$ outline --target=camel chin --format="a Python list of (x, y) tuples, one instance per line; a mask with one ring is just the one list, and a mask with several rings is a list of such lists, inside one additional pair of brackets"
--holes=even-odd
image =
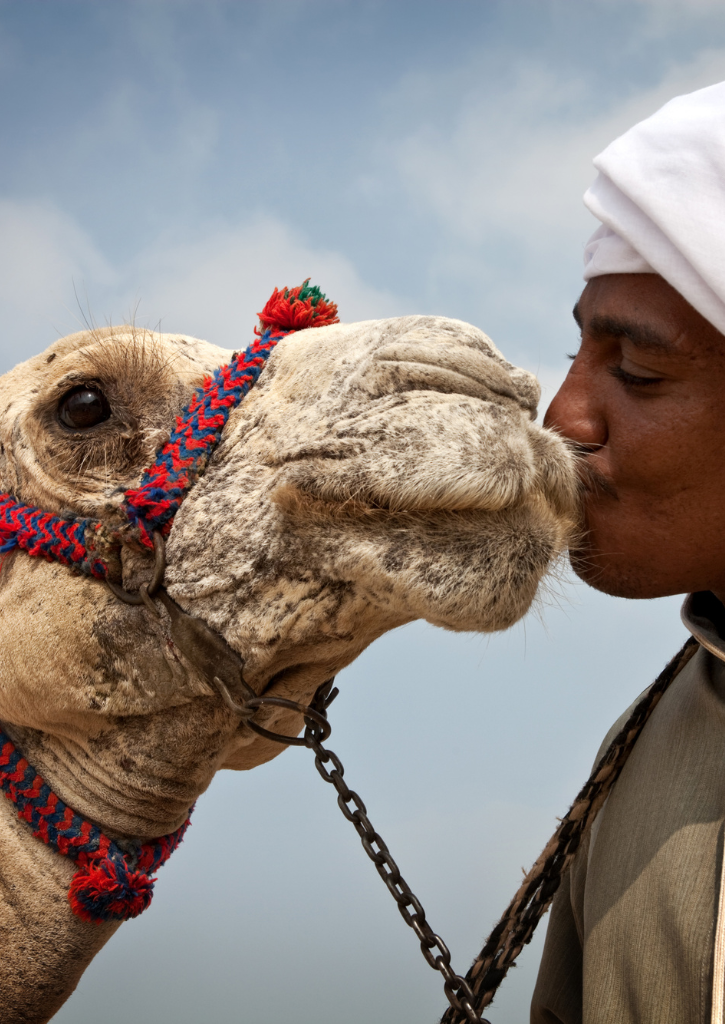
[[(245, 679), (254, 690), (303, 702), (385, 631), (420, 617), (450, 630), (504, 630), (526, 613), (544, 576), (567, 545), (577, 520), (577, 486), (572, 454), (561, 439), (534, 422), (539, 386), (532, 375), (509, 364), (484, 333), (466, 323), (438, 317), (412, 316), (299, 331), (280, 342), (256, 386), (232, 414), (206, 471), (181, 505), (168, 540), (166, 587), (178, 605), (219, 633), (243, 659)], [(0, 723), (60, 798), (115, 838), (136, 843), (172, 832), (220, 767), (250, 769), (283, 749), (244, 726), (173, 642), (167, 613), (121, 604), (98, 582), (18, 552), (6, 556), (0, 571)], [(72, 334), (0, 378), (0, 489), (41, 508), (104, 519), (115, 517), (125, 490), (136, 485), (202, 378), (232, 354), (204, 341), (125, 326)], [(5, 949), (0, 988), (4, 1024), (47, 1021), (67, 998), (90, 960), (117, 927), (87, 925), (73, 916), (65, 896), (72, 867), (33, 837), (0, 800), (0, 927)], [(67, 395), (83, 385), (101, 393), (109, 416), (89, 429), (70, 428), (58, 414)], [(124, 548), (123, 585), (132, 590), (151, 575), (148, 555)], [(259, 723), (287, 735), (303, 725), (295, 713), (268, 708)]]

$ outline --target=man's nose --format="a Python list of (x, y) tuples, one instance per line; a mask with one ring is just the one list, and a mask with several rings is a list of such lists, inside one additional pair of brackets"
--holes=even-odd
[(599, 448), (607, 443), (608, 433), (606, 421), (601, 404), (597, 399), (597, 390), (589, 375), (575, 360), (571, 367), (567, 376), (548, 408), (544, 418), (544, 425), (584, 448)]

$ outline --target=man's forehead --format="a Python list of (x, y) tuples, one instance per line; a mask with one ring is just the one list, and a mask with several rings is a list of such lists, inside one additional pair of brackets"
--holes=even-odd
[(573, 311), (574, 318), (583, 331), (594, 340), (618, 339), (627, 341), (639, 350), (674, 355), (699, 349), (716, 349), (725, 355), (725, 338), (658, 274), (617, 274), (598, 277), (588, 283)]
[(611, 315), (596, 313), (588, 318), (585, 325), (579, 310), (579, 304), (574, 306), (573, 315), (579, 326), (595, 339), (602, 338), (624, 338), (640, 350), (673, 353), (678, 350), (677, 344), (654, 326), (636, 315), (629, 315), (624, 311), (620, 314)]

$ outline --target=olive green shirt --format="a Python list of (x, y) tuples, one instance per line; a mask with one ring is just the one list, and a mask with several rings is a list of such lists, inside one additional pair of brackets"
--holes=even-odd
[[(709, 593), (690, 596), (683, 607), (683, 620), (702, 646), (670, 686), (644, 728), (618, 780), (555, 897), (531, 1012), (531, 1024), (717, 1024), (722, 1023), (725, 982), (725, 894), (722, 877), (725, 810), (725, 608)], [(601, 754), (626, 718), (625, 713), (606, 738)]]

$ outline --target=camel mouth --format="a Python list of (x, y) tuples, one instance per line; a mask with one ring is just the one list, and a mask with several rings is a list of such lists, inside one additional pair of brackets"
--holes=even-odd
[(438, 504), (403, 505), (395, 502), (395, 495), (388, 498), (381, 493), (373, 495), (362, 489), (356, 493), (337, 497), (323, 497), (285, 481), (276, 486), (270, 496), (281, 511), (288, 515), (302, 519), (316, 519), (323, 522), (351, 520), (386, 521), (394, 519), (401, 525), (414, 525), (424, 519), (443, 515), (458, 516), (487, 515), (488, 511), (476, 507), (474, 503), (467, 505), (451, 507), (442, 496)]
[(429, 390), (480, 398), (488, 400), (513, 402), (534, 416), (540, 396), (540, 388), (534, 376), (507, 362), (488, 339), (479, 336), (473, 340), (437, 332), (433, 336), (426, 328), (409, 331), (404, 335), (383, 345), (373, 356), (374, 374), (388, 388), (410, 390)]
[[(303, 726), (303, 715), (299, 705), (306, 706), (311, 702), (315, 693), (322, 683), (332, 680), (343, 663), (338, 667), (324, 666), (318, 662), (300, 662), (285, 667), (275, 672), (261, 688), (258, 694), (259, 698), (281, 698), (287, 701), (291, 700), (299, 707), (295, 708), (273, 705), (259, 707), (254, 716), (254, 723), (275, 733), (281, 738), (275, 742), (283, 742), (282, 736), (297, 737)], [(239, 730), (244, 734), (247, 723), (243, 720), (239, 725)]]
[(514, 403), (535, 418), (537, 411), (537, 400), (521, 392), (500, 373), (492, 374), (486, 363), (481, 367), (475, 365), (450, 367), (438, 357), (428, 359), (422, 354), (410, 359), (379, 357), (375, 360), (376, 364), (400, 380), (397, 390), (427, 392), (457, 395), (488, 402), (505, 400)]
[(259, 695), (264, 696), (269, 695), (270, 691), (275, 688), (281, 686), (298, 672), (306, 667), (303, 663), (297, 663), (281, 669), (274, 673), (267, 681), (263, 687)]
[[(438, 360), (420, 358), (414, 359), (398, 359), (382, 358), (375, 361), (379, 364), (397, 368), (405, 373), (407, 371), (412, 376), (435, 371), (436, 382), (458, 384), (458, 387), (424, 387), (414, 390), (430, 390), (454, 394), (471, 395), (471, 382), (483, 388), (492, 394), (519, 402), (520, 399), (513, 388), (500, 382), (494, 383), (473, 372), (468, 373), (460, 369), (455, 369), (443, 364)], [(479, 397), (476, 393), (471, 397)]]

